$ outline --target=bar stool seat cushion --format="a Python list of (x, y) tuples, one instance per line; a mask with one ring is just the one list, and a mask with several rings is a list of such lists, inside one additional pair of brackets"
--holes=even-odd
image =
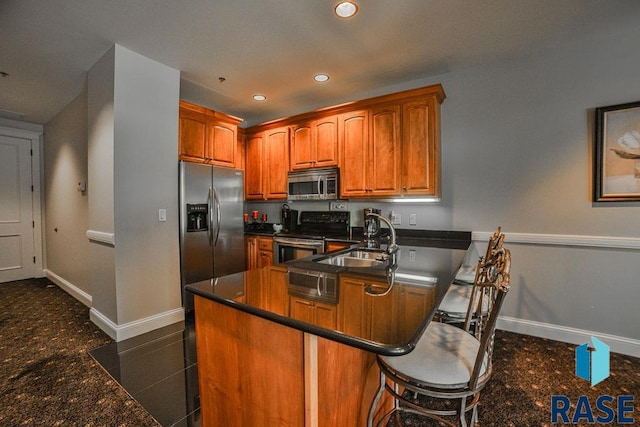
[[(479, 350), (480, 342), (470, 334), (462, 329), (449, 324), (433, 322), (429, 324), (425, 332), (412, 352), (402, 356), (380, 356), (381, 361), (403, 377), (408, 377), (414, 382), (430, 387), (446, 389), (464, 388), (469, 382)], [(486, 372), (487, 363), (485, 358), (478, 377), (482, 378)]]

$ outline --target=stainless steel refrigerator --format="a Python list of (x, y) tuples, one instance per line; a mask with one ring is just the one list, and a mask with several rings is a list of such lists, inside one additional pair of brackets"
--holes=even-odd
[(243, 213), (243, 172), (239, 170), (189, 162), (180, 161), (180, 249), (182, 300), (185, 310), (189, 311), (193, 309), (193, 295), (183, 289), (187, 284), (235, 273), (246, 270)]

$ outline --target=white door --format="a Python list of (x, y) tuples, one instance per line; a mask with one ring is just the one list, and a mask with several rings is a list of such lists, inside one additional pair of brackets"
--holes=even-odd
[(34, 260), (34, 241), (32, 187), (31, 176), (31, 140), (0, 135), (0, 282), (4, 282), (34, 277), (35, 273)]

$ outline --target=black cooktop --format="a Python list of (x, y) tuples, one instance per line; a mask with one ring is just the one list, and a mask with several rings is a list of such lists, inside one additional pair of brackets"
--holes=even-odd
[(343, 237), (349, 235), (350, 221), (350, 212), (344, 211), (302, 211), (299, 218), (300, 222), (296, 230), (284, 233), (277, 233), (276, 236), (283, 236), (295, 238), (322, 239), (328, 237)]

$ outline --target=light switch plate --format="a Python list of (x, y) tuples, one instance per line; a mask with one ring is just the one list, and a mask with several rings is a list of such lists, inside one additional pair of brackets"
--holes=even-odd
[(166, 209), (159, 209), (158, 214), (158, 218), (159, 222), (165, 222), (166, 220)]
[(417, 214), (413, 213), (411, 213), (409, 219), (409, 225), (417, 225)]

